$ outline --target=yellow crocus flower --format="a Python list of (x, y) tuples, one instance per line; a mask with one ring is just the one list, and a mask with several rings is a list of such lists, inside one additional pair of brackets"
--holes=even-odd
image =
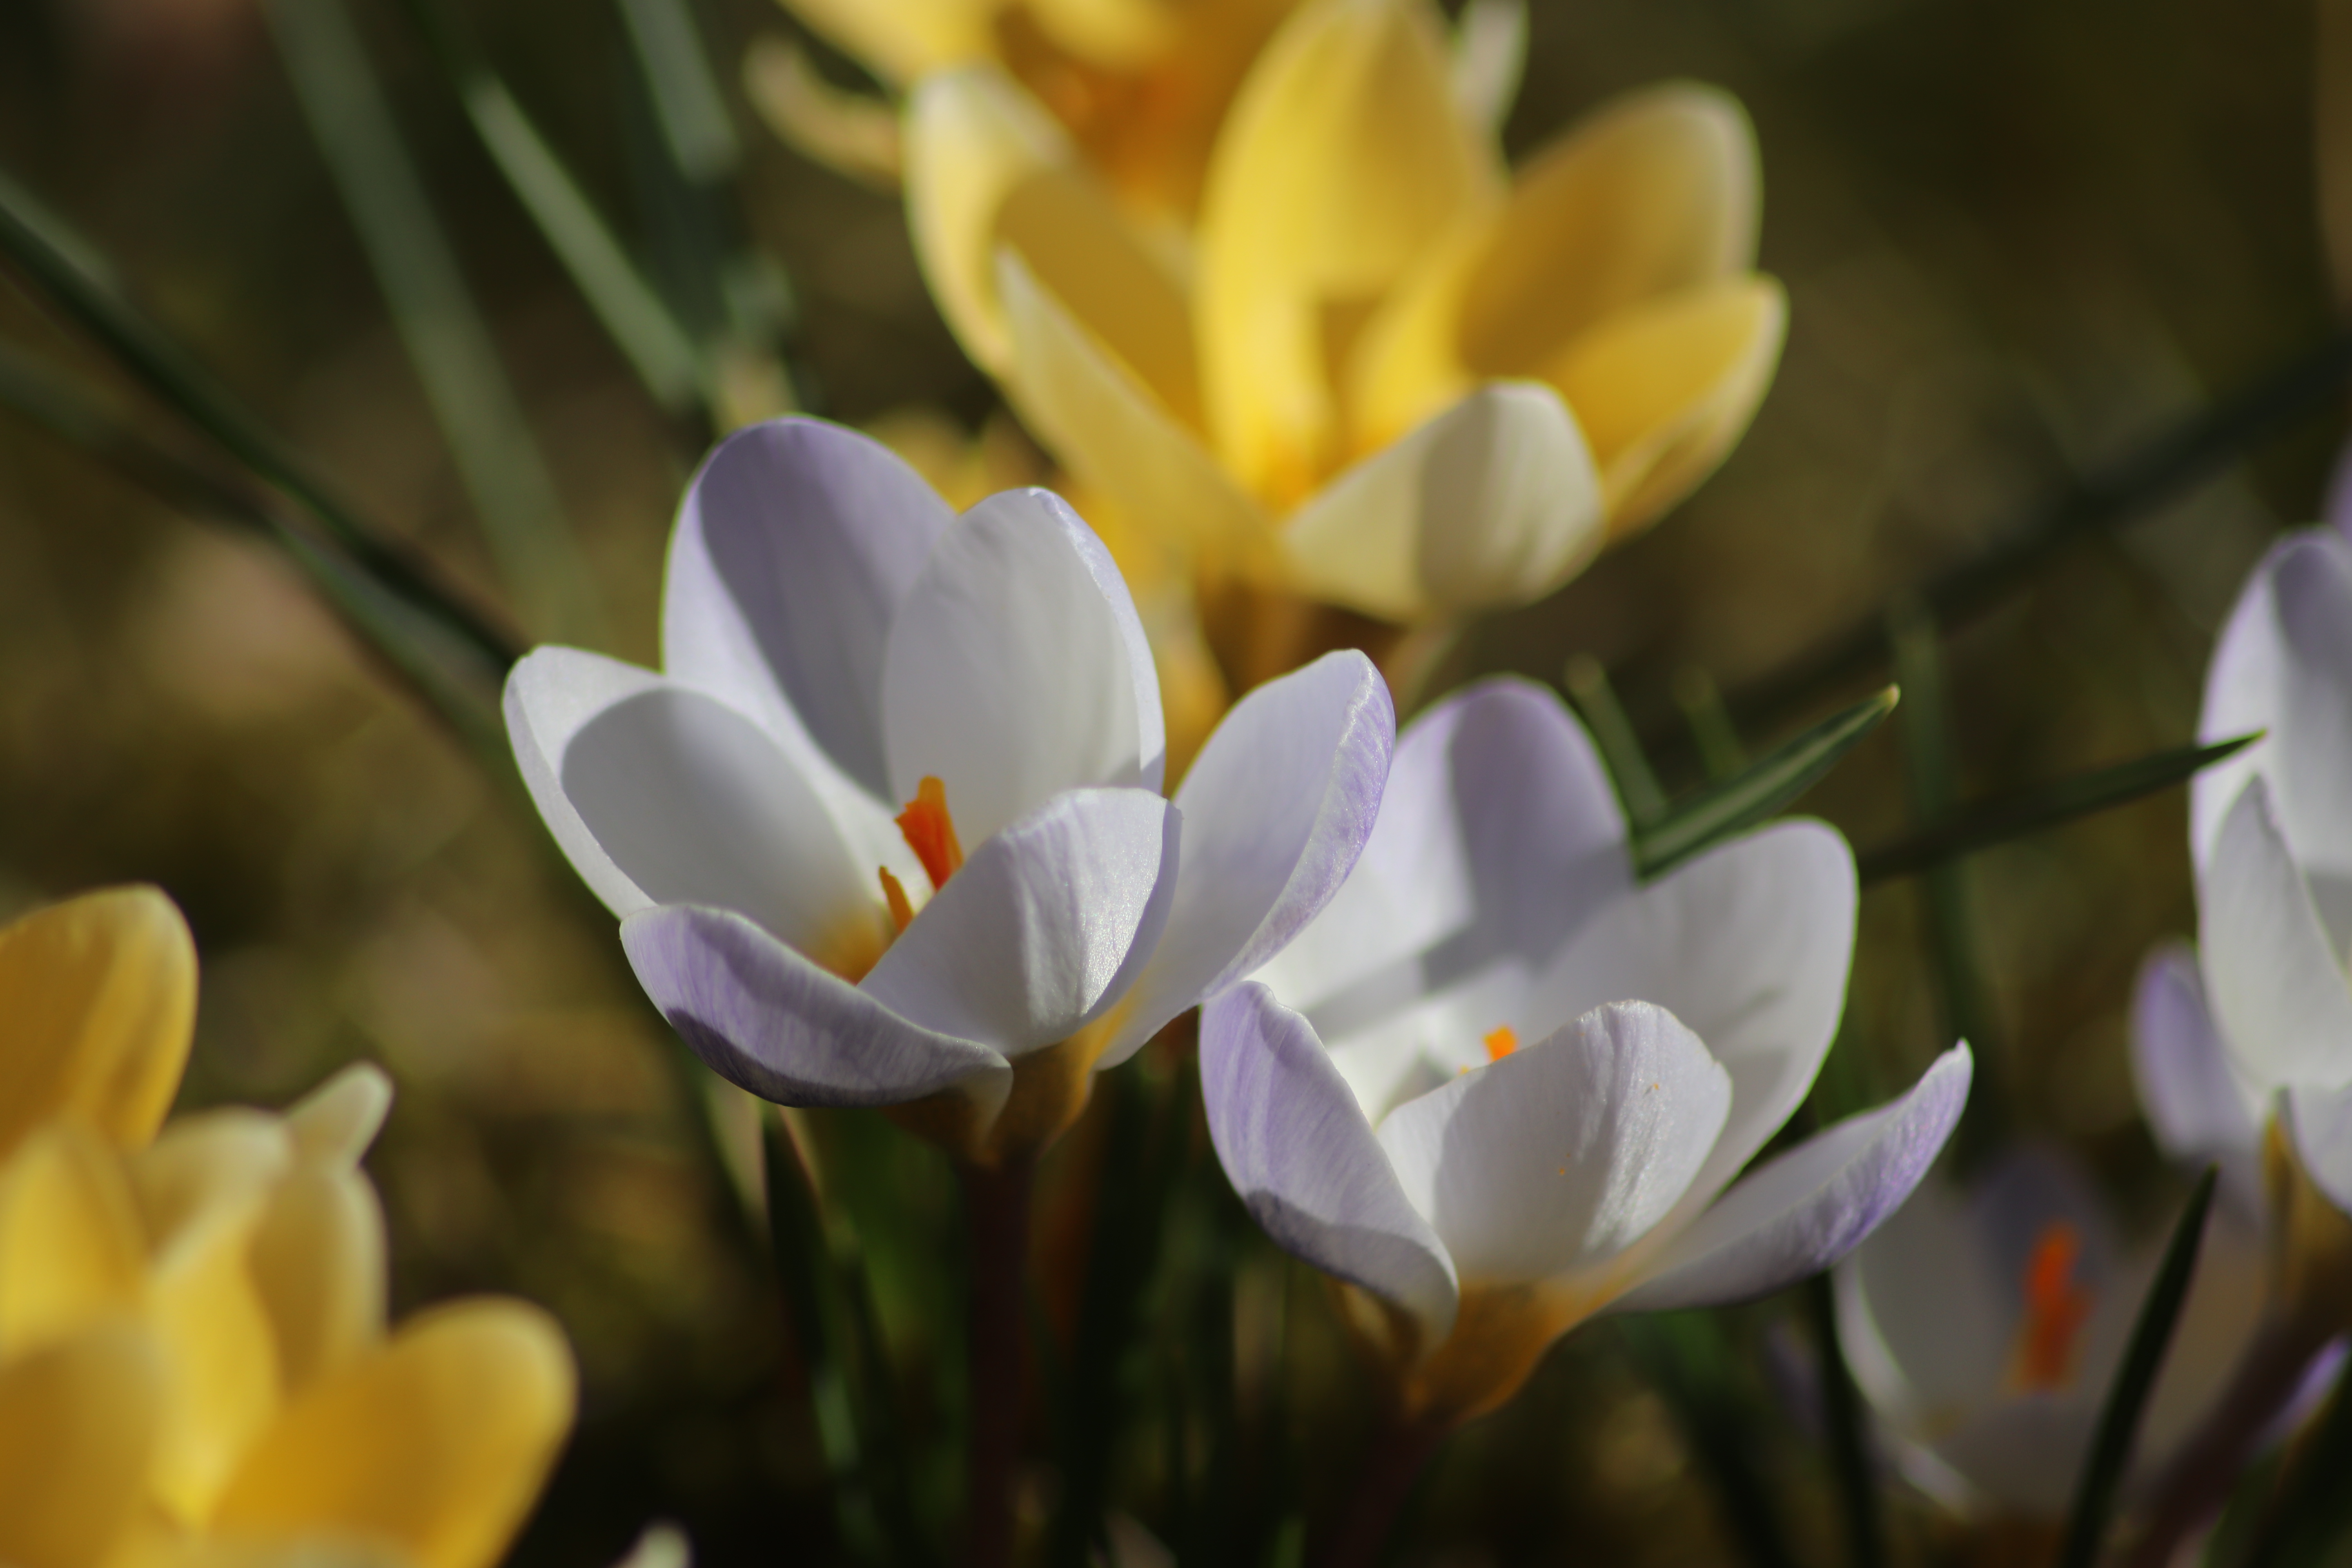
[(383, 1220), (374, 1190), (357, 1164), (390, 1105), (390, 1082), (373, 1066), (348, 1068), (284, 1115), (227, 1108), (163, 1122), (190, 1049), (196, 978), (194, 945), (175, 907), (155, 889), (131, 888), (85, 894), (0, 928), (0, 1560), (16, 1568), (194, 1568), (198, 1564), (352, 1563), (391, 1568), (488, 1568), (532, 1503), (574, 1414), (574, 1371), (563, 1336), (543, 1311), (514, 1300), (450, 1302), (385, 1330)]
[[(981, 64), (929, 75), (914, 90), (906, 124), (908, 219), (932, 293), (964, 345), (1073, 475), (1195, 566), (1213, 637), (1223, 599), (1247, 601), (1258, 652), (1224, 659), (1244, 685), (1311, 653), (1317, 606), (1404, 628), (1533, 601), (1569, 580), (1603, 543), (1648, 524), (1714, 469), (1745, 429), (1776, 368), (1787, 312), (1780, 285), (1751, 270), (1760, 198), (1753, 132), (1736, 100), (1713, 88), (1671, 83), (1609, 103), (1509, 174), (1484, 111), (1463, 89), (1440, 18), (1425, 0), (1312, 0), (1291, 14), (1255, 61), (1217, 134), (1196, 225), (1178, 246), (1135, 226), (1056, 120), (1004, 71)], [(1378, 628), (1341, 625), (1349, 640), (1375, 640)], [(1290, 635), (1262, 635), (1286, 614)]]

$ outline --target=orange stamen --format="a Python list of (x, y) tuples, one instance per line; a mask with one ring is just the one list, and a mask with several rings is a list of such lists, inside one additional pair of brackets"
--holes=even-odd
[(896, 931), (903, 932), (913, 921), (915, 912), (902, 884), (886, 866), (877, 869), (890, 916)]
[(1491, 1061), (1497, 1061), (1514, 1053), (1518, 1046), (1515, 1030), (1505, 1025), (1483, 1037), (1483, 1043)]
[(2075, 1227), (2065, 1220), (2053, 1220), (2042, 1228), (2032, 1247), (2022, 1280), (2024, 1310), (2013, 1358), (2017, 1384), (2028, 1391), (2052, 1391), (2069, 1382), (2075, 1342), (2093, 1309), (2093, 1293), (2074, 1282), (2074, 1272), (2081, 1253), (2081, 1238)]
[(943, 782), (934, 775), (920, 780), (917, 795), (895, 819), (904, 838), (921, 862), (936, 892), (962, 866), (964, 858), (948, 806)]

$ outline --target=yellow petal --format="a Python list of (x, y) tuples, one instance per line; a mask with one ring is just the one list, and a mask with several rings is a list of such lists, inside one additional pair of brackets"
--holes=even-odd
[(152, 1525), (139, 1531), (109, 1558), (104, 1568), (414, 1568), (391, 1544), (331, 1534), (294, 1539), (280, 1536), (228, 1538), (208, 1532), (194, 1535), (173, 1528)]
[(232, 1107), (181, 1117), (171, 1122), (150, 1147), (133, 1152), (125, 1161), (152, 1249), (160, 1252), (208, 1210), (219, 1205), (257, 1205), (294, 1165), (294, 1140), (280, 1117), (247, 1108)]
[(69, 1121), (52, 1124), (27, 1141), (0, 1172), (0, 1354), (16, 1357), (79, 1328), (97, 1317), (136, 1310), (142, 1300), (145, 1248), (135, 1205), (118, 1154), (83, 1127)]
[(221, 1531), (340, 1530), (386, 1538), (403, 1546), (419, 1568), (485, 1568), (497, 1559), (529, 1509), (572, 1420), (576, 1380), (562, 1333), (546, 1314), (520, 1301), (486, 1300), (447, 1305), (411, 1319), (386, 1344), (319, 1385), (290, 1408), (253, 1450), (214, 1518)]
[(1066, 52), (1097, 65), (1132, 69), (1144, 67), (1181, 40), (1181, 29), (1199, 23), (1160, 0), (1025, 0), (1023, 7), (1047, 37)]
[(848, 177), (887, 192), (899, 188), (903, 157), (897, 106), (871, 95), (836, 87), (820, 75), (798, 44), (772, 37), (753, 39), (744, 54), (743, 82), (748, 100), (779, 138), (811, 160)]
[(0, 931), (0, 1005), (7, 1017), (0, 1045), (0, 1159), (5, 1159), (34, 1125), (62, 1113), (77, 1114), (120, 1146), (135, 1146), (151, 1137), (176, 1091), (190, 1042), (196, 984), (196, 952), (184, 921), (164, 893), (149, 886), (92, 892), (38, 910)]
[(154, 1438), (162, 1376), (162, 1359), (149, 1337), (133, 1322), (119, 1320), (95, 1327), (0, 1367), (0, 1560), (16, 1568), (93, 1568), (128, 1534), (142, 1508)]
[(253, 1241), (249, 1265), (256, 1290), (271, 1325), (281, 1384), (288, 1398), (297, 1396), (317, 1380), (342, 1367), (383, 1338), (386, 1299), (384, 1222), (375, 1191), (363, 1176), (347, 1168), (299, 1170), (278, 1188)]
[(974, 66), (926, 76), (912, 93), (907, 109), (904, 171), (908, 224), (919, 262), (934, 301), (968, 355), (983, 370), (1001, 375), (1010, 364), (1011, 344), (993, 277), (999, 218), (1007, 196), (1034, 175), (1075, 163), (1075, 155), (1060, 126), (1024, 90), (992, 67)]
[(785, 6), (820, 36), (893, 85), (904, 85), (935, 70), (987, 55), (995, 15), (1000, 6), (994, 0), (784, 0)]
[(1569, 346), (1544, 376), (1566, 396), (1601, 463), (1612, 540), (1647, 525), (1713, 472), (1745, 430), (1771, 381), (1787, 329), (1787, 296), (1776, 279), (1749, 274), (1685, 292), (1618, 315)]
[(1246, 487), (1281, 510), (1305, 497), (1342, 456), (1331, 369), (1344, 362), (1354, 334), (1384, 294), (1433, 243), (1496, 198), (1501, 177), (1494, 150), (1454, 106), (1444, 40), (1433, 9), (1410, 0), (1311, 0), (1275, 34), (1244, 83), (1221, 132), (1210, 167), (1200, 224), (1199, 318), (1205, 398), (1216, 447)]
[(1296, 585), (1320, 600), (1392, 622), (1410, 623), (1532, 601), (1562, 584), (1599, 547), (1602, 514), (1599, 475), (1575, 420), (1551, 387), (1524, 382), (1489, 384), (1337, 479), (1284, 525), (1282, 541)]
[(269, 1426), (279, 1406), (279, 1383), (272, 1325), (247, 1261), (267, 1194), (250, 1194), (243, 1201), (215, 1202), (193, 1215), (150, 1268), (149, 1320), (165, 1353), (168, 1371), (162, 1431), (153, 1480), (155, 1500), (176, 1518), (191, 1523), (205, 1520), (251, 1443)]
[(373, 1063), (357, 1062), (340, 1070), (289, 1110), (285, 1116), (299, 1163), (341, 1168), (355, 1166), (381, 1130), (394, 1096), (389, 1075)]
[(1723, 278), (1752, 262), (1761, 202), (1753, 131), (1737, 100), (1715, 89), (1675, 83), (1636, 93), (1606, 106), (1540, 153), (1520, 172), (1501, 211), (1431, 258), (1398, 289), (1366, 331), (1350, 374), (1350, 395), (1360, 446), (1383, 442), (1447, 403), (1474, 380), (1540, 374), (1577, 337), (1617, 311)]
[(1231, 480), (1205, 448), (1087, 330), (1009, 248), (1000, 255), (1000, 288), (1018, 348), (1006, 387), (1021, 414), (1079, 480), (1108, 495), (1136, 526), (1152, 532), (1171, 548), (1234, 563), (1235, 570), (1276, 571), (1271, 535), (1263, 513)]

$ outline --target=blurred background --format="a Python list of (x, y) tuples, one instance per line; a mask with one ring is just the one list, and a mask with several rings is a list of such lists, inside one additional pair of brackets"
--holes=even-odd
[[(611, 927), (511, 791), (349, 637), (267, 542), (159, 504), (32, 425), (0, 413), (0, 914), (110, 880), (156, 880), (186, 910), (205, 956), (198, 1042), (183, 1103), (285, 1102), (354, 1056), (382, 1061), (402, 1097), (371, 1163), (390, 1211), (397, 1309), (479, 1289), (520, 1291), (559, 1313), (584, 1372), (583, 1426), (516, 1560), (610, 1563), (654, 1517), (683, 1524), (702, 1563), (845, 1561), (821, 1436), (742, 1198), (709, 1156), (694, 1076), (626, 973)], [(1792, 328), (1777, 383), (1737, 454), (1680, 511), (1548, 602), (1473, 630), (1432, 690), (1498, 668), (1556, 681), (1573, 653), (1605, 664), (1675, 788), (1701, 776), (1674, 700), (1702, 672), (1732, 696), (1754, 750), (1886, 679), (1867, 668), (1769, 710), (1739, 708), (1740, 689), (2029, 526), (2051, 502), (2137, 459), (2179, 422), (2313, 352), (2335, 329), (2314, 174), (2315, 14), (2278, 0), (1533, 0), (1527, 77), (1506, 140), (1524, 151), (1621, 89), (1682, 76), (1730, 88), (1757, 121), (1766, 180), (1761, 266), (1789, 284)], [(286, 62), (340, 41), (297, 37), (252, 0), (0, 0), (0, 169), (110, 258), (125, 289), (369, 517), (429, 555), (520, 641), (574, 640), (653, 664), (663, 542), (709, 429), (649, 398), (490, 161), (412, 13), (389, 0), (352, 0), (358, 38), (512, 395), (479, 416), (492, 458), (452, 453)], [(639, 5), (476, 0), (457, 20), (686, 320), (724, 326), (735, 409), (800, 406), (856, 424), (928, 409), (1043, 471), (928, 303), (895, 197), (801, 160), (743, 102), (740, 63), (757, 39), (798, 38), (840, 85), (861, 79), (767, 0), (698, 0), (689, 14), (727, 107), (695, 178), (682, 178)], [(2137, 1123), (2124, 1038), (2130, 976), (2151, 941), (2194, 929), (2179, 792), (1976, 857), (1930, 900), (1908, 880), (1867, 894), (1848, 1025), (1832, 1071), (1847, 1103), (1886, 1093), (1965, 1027), (1991, 1090), (1973, 1137), (2068, 1141), (2154, 1230), (2179, 1202)], [(1362, 1402), (1327, 1301), (1240, 1219), (1190, 1108), (1181, 1043), (1157, 1054), (1057, 1152), (1039, 1228), (1041, 1375), (1050, 1385), (1087, 1271), (1110, 1121), (1131, 1116), (1172, 1199), (1161, 1264), (1138, 1285), (1156, 1333), (1118, 1368), (1130, 1421), (1112, 1462), (1119, 1508), (1201, 1562), (1248, 1561), (1345, 1451)], [(1515, 1405), (1454, 1442), (1410, 1520), (1404, 1561), (1433, 1563), (1725, 1561), (1760, 1507), (1807, 1562), (1835, 1558), (1825, 1459), (1767, 1376), (1794, 1312), (1785, 1300), (1687, 1325), (1578, 1332)], [(2212, 632), (2265, 540), (2317, 514), (2343, 420), (2332, 396), (2270, 425), (2242, 464), (2051, 555), (2021, 588), (1942, 641), (1954, 793), (1967, 802), (2187, 742)], [(921, 1517), (949, 1516), (960, 1386), (954, 1189), (937, 1156), (877, 1118), (814, 1114), (798, 1127), (874, 1286)], [(1918, 811), (1891, 724), (1803, 802), (1864, 847), (1898, 836)], [(173, 421), (0, 265), (0, 342), (105, 388), (138, 426), (167, 434)], [(1905, 1560), (1949, 1561), (1958, 1541), (1922, 1503), (1896, 1504)], [(1038, 1400), (1035, 1508), (1054, 1495), (1052, 1399)], [(579, 566), (562, 582), (515, 572), (551, 536)]]

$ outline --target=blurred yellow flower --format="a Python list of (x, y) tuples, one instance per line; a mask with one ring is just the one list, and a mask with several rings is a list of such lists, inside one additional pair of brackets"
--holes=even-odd
[(1196, 225), (1178, 243), (1134, 225), (1065, 128), (1012, 76), (986, 63), (929, 74), (915, 87), (906, 124), (908, 218), (930, 289), (963, 343), (1072, 474), (1192, 563), (1205, 586), (1307, 601), (1397, 626), (1427, 625), (1538, 598), (1570, 579), (1602, 543), (1646, 525), (1707, 476), (1744, 431), (1771, 378), (1785, 331), (1786, 300), (1778, 282), (1751, 271), (1761, 198), (1752, 130), (1737, 101), (1716, 89), (1671, 83), (1605, 105), (1511, 174), (1434, 8), (1421, 0), (1313, 0), (1291, 13), (1250, 68), (1214, 140)]
[(194, 946), (176, 909), (156, 889), (98, 891), (38, 911), (0, 930), (0, 1561), (16, 1568), (175, 1568), (200, 1563), (362, 1563), (388, 1568), (485, 1568), (499, 1555), (534, 1499), (574, 1413), (574, 1371), (562, 1333), (541, 1310), (515, 1300), (482, 1299), (423, 1311), (386, 1335), (383, 1222), (373, 1188), (356, 1165), (390, 1105), (390, 1083), (372, 1066), (350, 1068), (282, 1116), (245, 1109), (213, 1110), (162, 1125), (190, 1048), (196, 979)]

